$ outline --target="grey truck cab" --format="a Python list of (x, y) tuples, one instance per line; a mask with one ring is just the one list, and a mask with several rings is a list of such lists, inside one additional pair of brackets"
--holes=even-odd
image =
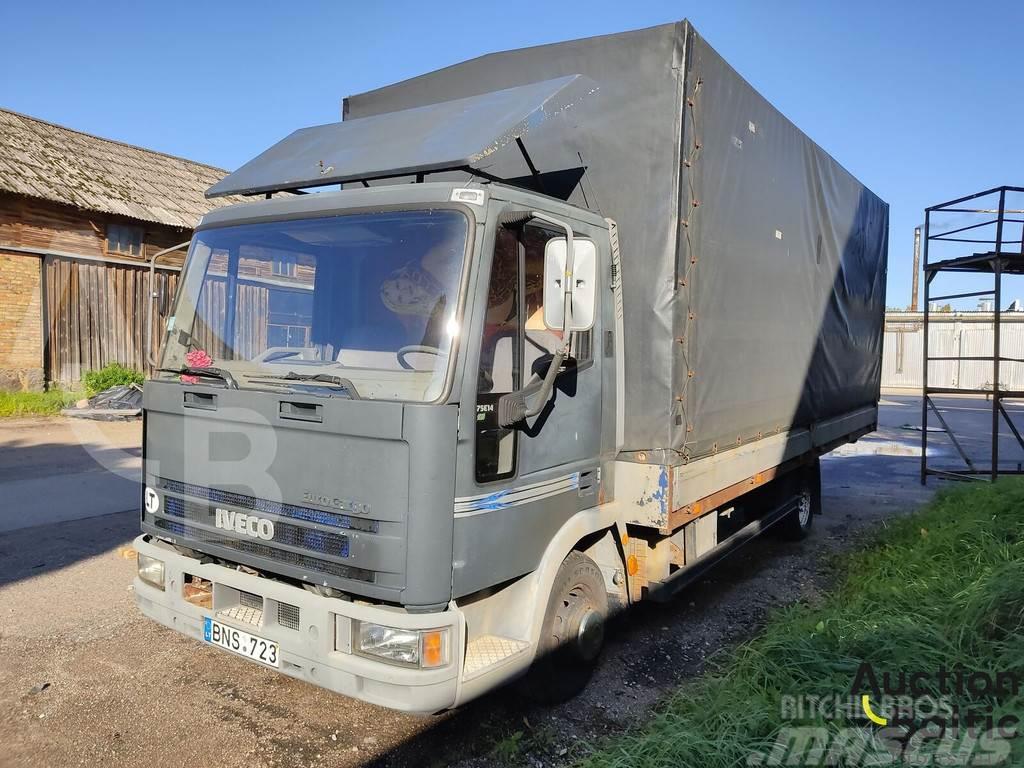
[(347, 100), (344, 122), (296, 131), (209, 190), (209, 195), (244, 194), (266, 198), (213, 211), (197, 227), (166, 324), (158, 372), (145, 388), (144, 489), (136, 598), (142, 613), (180, 632), (339, 693), (402, 710), (431, 712), (458, 705), (535, 667), (529, 688), (549, 699), (569, 696), (584, 684), (600, 652), (608, 616), (643, 598), (663, 598), (757, 534), (774, 527), (805, 536), (820, 505), (816, 456), (874, 428), (877, 411), (887, 208), (765, 102), (683, 22), (638, 32), (499, 54)]

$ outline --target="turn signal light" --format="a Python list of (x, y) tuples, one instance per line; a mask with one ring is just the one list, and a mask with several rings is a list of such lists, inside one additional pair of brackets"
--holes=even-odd
[(421, 668), (433, 668), (442, 666), (447, 663), (447, 630), (431, 630), (422, 633), (422, 643)]

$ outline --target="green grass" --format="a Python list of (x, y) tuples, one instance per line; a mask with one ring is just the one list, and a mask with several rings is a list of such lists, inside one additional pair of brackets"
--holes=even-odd
[[(991, 485), (977, 484), (945, 491), (918, 513), (889, 523), (874, 545), (838, 560), (843, 582), (816, 607), (797, 605), (780, 612), (756, 638), (717, 659), (713, 671), (675, 693), (646, 725), (597, 745), (581, 764), (587, 768), (685, 766), (744, 766), (753, 753), (769, 754), (781, 730), (798, 723), (782, 720), (782, 695), (848, 695), (859, 664), (869, 661), (880, 676), (883, 671), (935, 671), (941, 666), (1024, 675), (1024, 483), (1010, 480)], [(954, 696), (957, 704), (996, 704), (996, 712), (1024, 717), (1024, 689), (1017, 696), (998, 700)], [(878, 730), (860, 718), (801, 721), (831, 730), (861, 728), (866, 735)], [(1013, 755), (1006, 764), (1024, 765), (1024, 736), (1011, 741)]]
[(79, 393), (66, 392), (61, 390), (52, 390), (45, 392), (0, 392), (0, 418), (7, 417), (21, 417), (37, 415), (57, 415), (64, 408), (72, 404), (83, 396)]

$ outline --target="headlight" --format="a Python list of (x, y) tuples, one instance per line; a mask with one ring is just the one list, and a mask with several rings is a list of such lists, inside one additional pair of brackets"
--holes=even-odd
[(448, 663), (449, 629), (417, 630), (409, 630), (358, 621), (357, 652), (362, 655), (378, 657), (395, 663), (424, 668), (434, 668), (443, 666)]
[(138, 552), (137, 558), (138, 568), (138, 575), (141, 580), (158, 589), (164, 590), (165, 586), (165, 575), (164, 562)]

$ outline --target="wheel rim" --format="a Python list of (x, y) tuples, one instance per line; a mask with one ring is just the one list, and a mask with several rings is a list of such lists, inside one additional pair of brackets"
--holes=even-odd
[(811, 500), (809, 492), (805, 491), (801, 495), (798, 502), (798, 520), (801, 528), (805, 528), (810, 524), (811, 518)]
[(604, 628), (604, 621), (599, 612), (588, 607), (579, 623), (576, 640), (577, 645), (580, 656), (588, 661), (597, 657), (603, 644)]
[(561, 612), (561, 625), (566, 629), (561, 639), (565, 649), (570, 650), (580, 661), (591, 662), (598, 656), (603, 646), (604, 632), (604, 617), (592, 595), (590, 589), (584, 584), (576, 584), (563, 595)]

